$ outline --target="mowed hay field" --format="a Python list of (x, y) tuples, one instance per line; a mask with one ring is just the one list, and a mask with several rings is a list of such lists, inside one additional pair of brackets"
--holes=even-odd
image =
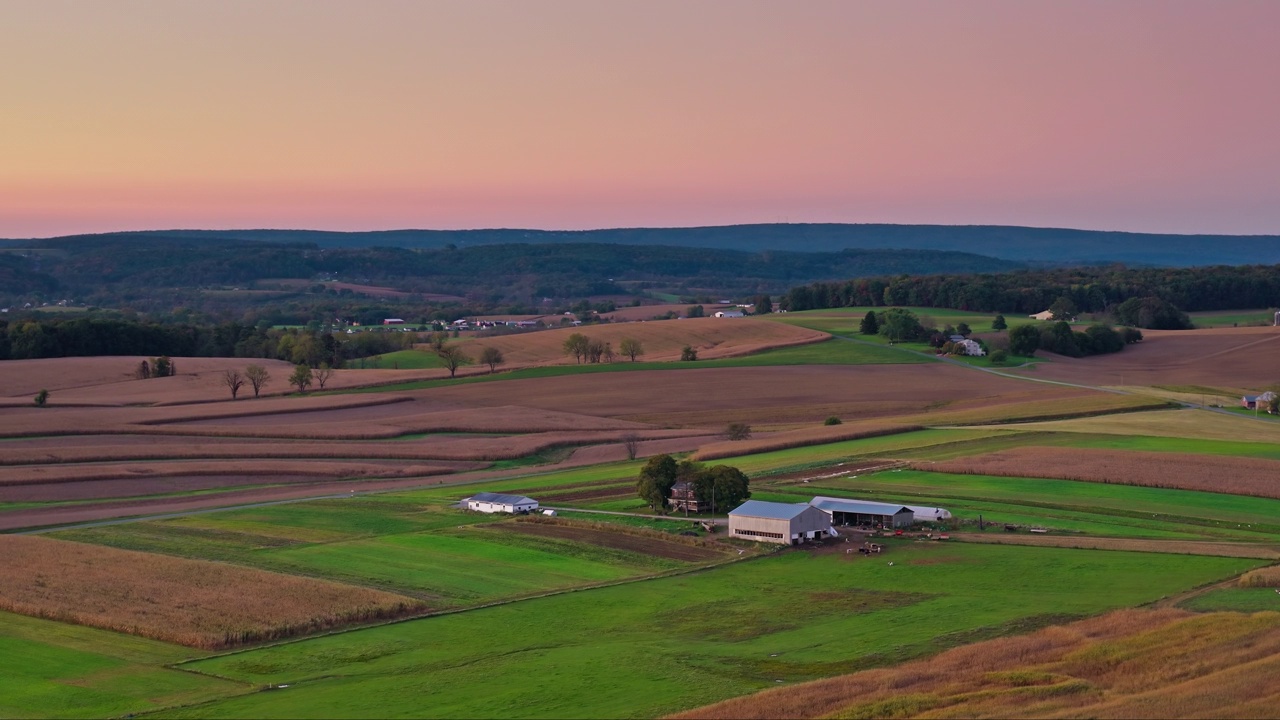
[(1200, 409), (1181, 409), (1111, 415), (1019, 424), (1009, 426), (1018, 430), (1097, 434), (1121, 436), (1148, 436), (1196, 440), (1212, 440), (1280, 444), (1280, 423)]
[(612, 323), (465, 340), (460, 344), (470, 357), (477, 358), (484, 347), (495, 347), (503, 352), (507, 365), (514, 366), (557, 364), (573, 364), (577, 361), (563, 351), (564, 342), (572, 334), (579, 333), (593, 340), (610, 343), (619, 360), (630, 361), (621, 355), (621, 341), (626, 338), (638, 339), (644, 347), (644, 361), (678, 361), (685, 345), (696, 349), (700, 360), (740, 356), (768, 349), (820, 342), (831, 337), (823, 332), (750, 318), (696, 318), (691, 319), (637, 323)]
[(1280, 461), (1255, 458), (1213, 456), (1178, 453), (1044, 447), (1019, 447), (976, 456), (928, 463), (920, 468), (940, 472), (1018, 477), (1041, 477), (1092, 482), (1192, 490), (1280, 499)]
[(1144, 340), (1116, 354), (1078, 359), (1052, 355), (1052, 362), (1037, 364), (1033, 371), (1027, 371), (1031, 377), (1109, 386), (1199, 385), (1234, 388), (1242, 394), (1259, 392), (1277, 381), (1273, 358), (1280, 347), (1280, 327), (1241, 327), (1177, 331), (1143, 330)]
[(155, 555), (38, 537), (0, 535), (0, 552), (5, 556), (5, 572), (0, 575), (0, 610), (103, 628), (204, 649), (226, 648), (250, 642), (287, 637), (360, 622), (399, 617), (425, 609), (419, 601), (381, 591), (215, 563)]
[(1129, 610), (1042, 630), (1023, 636), (993, 640), (951, 650), (931, 659), (767, 691), (673, 716), (679, 718), (879, 718), (888, 717), (1099, 718), (1152, 718), (1197, 717), (1274, 718), (1280, 705), (1280, 686), (1273, 681), (1280, 672), (1280, 613), (1196, 615), (1178, 610), (1140, 611)]

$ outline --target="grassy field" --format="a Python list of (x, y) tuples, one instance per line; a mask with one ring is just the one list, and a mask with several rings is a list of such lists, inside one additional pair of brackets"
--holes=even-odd
[(0, 715), (9, 718), (38, 717), (78, 718), (113, 717), (170, 706), (202, 702), (249, 690), (240, 683), (169, 669), (167, 665), (190, 658), (193, 653), (188, 648), (90, 628), (0, 612)]
[(1271, 326), (1274, 322), (1275, 309), (1262, 309), (1258, 310), (1239, 310), (1202, 312), (1188, 313), (1195, 327), (1204, 328), (1243, 326)]
[(184, 664), (183, 669), (255, 684), (290, 684), (286, 691), (262, 692), (167, 713), (195, 717), (291, 717), (320, 714), (332, 717), (417, 715), (435, 717), (650, 717), (788, 682), (898, 661), (961, 643), (1153, 599), (1245, 570), (1257, 564), (1243, 560), (1050, 549), (901, 543), (889, 548), (894, 565), (837, 552), (823, 555), (795, 552), (736, 564), (698, 574), (570, 594), (332, 636)]
[(444, 368), (443, 363), (436, 354), (428, 351), (413, 349), (407, 349), (372, 357), (356, 359), (347, 362), (347, 366), (352, 368), (399, 369), (405, 370), (416, 369), (429, 369)]

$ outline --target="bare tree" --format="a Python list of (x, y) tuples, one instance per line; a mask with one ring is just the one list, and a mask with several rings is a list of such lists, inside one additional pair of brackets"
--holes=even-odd
[(637, 433), (632, 432), (623, 435), (622, 440), (628, 459), (633, 460), (637, 457), (640, 438)]
[(327, 381), (332, 377), (333, 369), (326, 363), (322, 364), (314, 371), (313, 376), (319, 389), (323, 390)]
[(431, 333), (428, 337), (428, 342), (433, 351), (438, 353), (444, 348), (449, 336), (447, 332), (441, 331)]
[(739, 422), (728, 423), (725, 433), (727, 440), (736, 441), (750, 439), (752, 432), (751, 428), (748, 424)]
[(599, 340), (588, 340), (587, 351), (588, 361), (593, 364), (600, 363), (605, 351), (605, 344)]
[(152, 376), (150, 363), (144, 358), (140, 363), (135, 372), (135, 379), (148, 379)]
[(505, 358), (502, 352), (499, 348), (492, 346), (485, 346), (482, 351), (479, 359), (481, 363), (488, 365), (491, 373), (496, 372), (496, 366), (505, 363)]
[(250, 384), (253, 390), (255, 398), (259, 397), (260, 393), (262, 389), (270, 379), (270, 374), (265, 368), (259, 365), (254, 364), (248, 366), (245, 371), (245, 377)]
[(233, 400), (237, 399), (238, 392), (245, 384), (245, 377), (237, 370), (229, 369), (224, 371), (222, 378), (223, 384), (230, 390)]
[(603, 362), (611, 364), (615, 362), (616, 356), (612, 346), (611, 342), (606, 342), (603, 351)]
[(455, 377), (456, 371), (459, 367), (470, 363), (471, 359), (456, 345), (447, 345), (437, 352), (437, 353), (450, 373), (451, 378)]

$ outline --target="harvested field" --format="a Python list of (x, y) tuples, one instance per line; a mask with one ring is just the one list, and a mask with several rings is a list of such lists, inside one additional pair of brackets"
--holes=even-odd
[(277, 476), (308, 476), (315, 478), (400, 477), (441, 474), (462, 469), (456, 466), (384, 461), (345, 462), (335, 461), (275, 460), (251, 460), (150, 461), (143, 463), (93, 463), (78, 465), (21, 466), (6, 468), (0, 487), (42, 484), (130, 479), (251, 475), (262, 478)]
[(1280, 498), (1280, 461), (1252, 458), (1174, 453), (1047, 447), (1019, 447), (982, 455), (928, 463), (918, 468), (937, 472), (1014, 477), (1040, 477), (1091, 482), (1200, 491), (1271, 498)]
[(1024, 430), (1190, 438), (1197, 439), (1273, 443), (1280, 443), (1280, 424), (1266, 420), (1256, 420), (1247, 416), (1233, 415), (1196, 409), (1182, 409), (1093, 417), (1017, 425), (1012, 427)]
[(1280, 560), (1280, 545), (1230, 542), (1092, 537), (1046, 535), (953, 533), (951, 538), (957, 541), (992, 544), (1145, 552)]
[(1078, 359), (1052, 355), (1052, 362), (1039, 364), (1029, 375), (1040, 378), (1097, 385), (1184, 385), (1191, 384), (1233, 388), (1241, 393), (1258, 391), (1275, 382), (1274, 364), (1271, 359), (1275, 349), (1280, 347), (1280, 327), (1230, 327), (1184, 331), (1143, 330), (1144, 340), (1121, 353)]
[(1194, 615), (1180, 610), (1125, 610), (1016, 637), (991, 640), (951, 650), (925, 660), (761, 692), (678, 714), (678, 718), (957, 717), (1273, 717), (1280, 702), (1280, 688), (1272, 680), (1280, 670), (1280, 613)]
[[(521, 406), (681, 426), (739, 421), (752, 422), (820, 422), (830, 415), (868, 419), (911, 413), (933, 406), (943, 407), (952, 402), (998, 402), (1003, 395), (1029, 392), (1024, 382), (934, 363), (922, 364), (846, 366), (830, 365), (784, 366), (648, 371), (555, 377), (442, 387), (409, 393), (438, 402), (472, 406), (505, 405), (517, 397)], [(1096, 397), (1102, 394), (1076, 388), (1046, 388), (1051, 397)]]
[(351, 586), (216, 563), (169, 557), (37, 537), (2, 535), (0, 540), (6, 571), (0, 575), (0, 608), (8, 611), (123, 632), (204, 649), (217, 649), (320, 631), (349, 624), (398, 617), (424, 610), (424, 605), (405, 597)]
[(819, 342), (831, 337), (826, 333), (782, 324), (746, 318), (727, 319), (697, 318), (677, 321), (642, 323), (623, 323), (561, 328), (538, 332), (469, 339), (461, 344), (469, 356), (478, 357), (483, 347), (496, 347), (502, 351), (509, 366), (560, 364), (574, 364), (576, 359), (563, 353), (563, 344), (571, 334), (580, 333), (594, 340), (610, 343), (617, 354), (624, 337), (641, 341), (645, 351), (642, 359), (648, 361), (675, 361), (680, 359), (682, 348), (687, 345), (696, 348), (700, 359), (726, 358), (749, 354), (768, 349)]
[(672, 536), (650, 531), (616, 525), (605, 527), (595, 527), (574, 522), (523, 521), (489, 526), (485, 528), (497, 531), (514, 532), (543, 537), (556, 538), (667, 559), (689, 562), (702, 562), (724, 558), (724, 553), (716, 549), (692, 543), (682, 543)]
[[(629, 322), (653, 320), (664, 316), (671, 311), (683, 318), (691, 304), (654, 304), (634, 307), (621, 307), (614, 311), (602, 314), (601, 318), (616, 322)], [(720, 310), (737, 310), (736, 305), (710, 304), (703, 304), (704, 311), (707, 315), (711, 315)]]
[(723, 458), (851, 440), (897, 434), (922, 430), (922, 426), (872, 422), (846, 424), (834, 426), (821, 426), (774, 434), (767, 437), (742, 441), (725, 441), (703, 446), (691, 459), (698, 461), (708, 461)]
[(1240, 587), (1257, 587), (1280, 588), (1280, 566), (1271, 566), (1246, 573), (1240, 578), (1239, 583)]
[(900, 421), (934, 425), (984, 425), (1091, 416), (1156, 410), (1170, 407), (1166, 401), (1147, 397), (1111, 394), (1094, 394), (1085, 396), (1073, 395), (1056, 398), (1042, 398), (1025, 402), (1006, 397), (980, 407), (967, 408), (962, 405), (974, 405), (977, 403), (959, 403), (931, 412), (901, 417)]

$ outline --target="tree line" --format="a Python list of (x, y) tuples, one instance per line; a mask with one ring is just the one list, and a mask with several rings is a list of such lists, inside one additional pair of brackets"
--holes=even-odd
[(1101, 313), (1135, 299), (1141, 304), (1153, 298), (1184, 311), (1205, 311), (1280, 306), (1280, 266), (1251, 265), (1184, 268), (1131, 268), (1123, 266), (1087, 267), (1015, 271), (1002, 273), (880, 276), (831, 282), (816, 282), (791, 288), (780, 302), (781, 308), (791, 311), (842, 307), (923, 306), (985, 312), (1034, 314), (1048, 309), (1058, 298), (1067, 298), (1080, 313)]

